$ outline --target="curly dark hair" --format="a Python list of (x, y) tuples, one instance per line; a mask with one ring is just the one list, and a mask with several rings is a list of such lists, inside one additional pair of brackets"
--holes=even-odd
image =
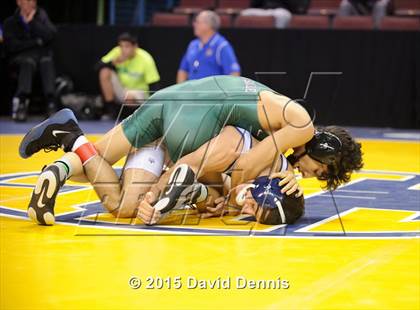
[(338, 157), (336, 163), (332, 165), (328, 165), (328, 169), (327, 173), (317, 179), (322, 181), (326, 181), (325, 189), (334, 190), (340, 185), (349, 182), (352, 173), (361, 169), (364, 165), (362, 156), (361, 145), (360, 143), (356, 142), (346, 129), (338, 126), (329, 126), (325, 127), (317, 128), (318, 130), (332, 133), (340, 139), (342, 146)]

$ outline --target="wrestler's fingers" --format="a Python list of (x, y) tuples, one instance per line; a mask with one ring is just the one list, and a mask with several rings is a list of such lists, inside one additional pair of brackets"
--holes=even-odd
[(226, 198), (223, 196), (219, 197), (214, 200), (215, 205), (216, 204), (224, 203), (224, 202)]
[(156, 211), (151, 205), (144, 201), (142, 202), (141, 202), (138, 208), (139, 212), (141, 212), (145, 214), (149, 214), (151, 215)]
[(299, 185), (297, 183), (291, 187), (286, 193), (287, 195), (291, 195), (292, 194), (298, 190)]
[(206, 208), (209, 212), (213, 212), (213, 213), (223, 209), (225, 205), (224, 202), (224, 201), (218, 204), (214, 207), (206, 207)]
[(157, 224), (161, 217), (161, 215), (160, 211), (156, 211), (149, 223), (152, 225), (155, 224)]
[(294, 179), (294, 175), (290, 174), (288, 174), (280, 181), (279, 181), (278, 185), (281, 186), (282, 186), (288, 183)]
[(270, 179), (277, 178), (284, 178), (286, 176), (285, 172), (281, 171), (283, 172), (276, 172), (272, 173), (269, 177)]
[(302, 196), (303, 194), (303, 190), (300, 186), (298, 189), (298, 193), (294, 196), (297, 198)]
[(292, 187), (297, 186), (298, 184), (296, 180), (290, 180), (289, 182), (282, 187), (281, 192), (281, 193), (285, 193), (289, 191)]
[(160, 211), (155, 210), (153, 214), (139, 212), (140, 218), (145, 224), (150, 225), (156, 224), (159, 220), (161, 216), (161, 215)]

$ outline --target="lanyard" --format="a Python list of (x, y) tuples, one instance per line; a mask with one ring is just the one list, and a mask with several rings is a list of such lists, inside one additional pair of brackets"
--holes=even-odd
[(211, 45), (212, 41), (216, 39), (216, 37), (218, 34), (217, 33), (213, 35), (207, 43), (203, 45), (203, 46), (196, 55), (195, 59), (193, 62), (194, 71), (196, 71), (198, 68), (200, 64), (199, 60), (202, 56), (202, 54), (206, 52), (209, 46)]

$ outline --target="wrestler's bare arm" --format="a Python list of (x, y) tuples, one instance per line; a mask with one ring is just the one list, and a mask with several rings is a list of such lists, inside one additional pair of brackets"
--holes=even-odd
[(154, 197), (158, 197), (160, 193), (165, 187), (173, 170), (180, 164), (186, 164), (193, 170), (197, 177), (199, 179), (209, 173), (220, 173), (225, 171), (240, 156), (240, 152), (242, 149), (242, 137), (234, 127), (228, 126), (223, 129), (219, 135), (203, 145), (195, 151), (182, 157), (166, 172), (161, 176), (159, 180), (151, 189)]
[(303, 107), (296, 103), (289, 100), (285, 101), (284, 97), (273, 94), (267, 91), (264, 96), (261, 95), (260, 108), (263, 112), (259, 113), (260, 122), (268, 133), (271, 129), (273, 133), (262, 141), (249, 152), (240, 156), (237, 161), (235, 170), (232, 174), (232, 188), (248, 180), (253, 179), (260, 174), (263, 169), (273, 166), (280, 154), (284, 153), (289, 149), (303, 145), (311, 139), (314, 133), (314, 127), (309, 115)]

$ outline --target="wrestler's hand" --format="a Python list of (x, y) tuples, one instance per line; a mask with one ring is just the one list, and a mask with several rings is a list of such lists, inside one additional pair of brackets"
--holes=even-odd
[(228, 211), (226, 208), (226, 204), (227, 202), (225, 197), (221, 196), (214, 200), (214, 203), (215, 207), (206, 207), (206, 212), (201, 215), (203, 219), (204, 218), (208, 218), (221, 216), (228, 212)]
[(285, 172), (280, 172), (274, 173), (270, 175), (270, 178), (280, 178), (282, 179), (279, 183), (280, 186), (283, 186), (281, 192), (290, 195), (297, 191), (297, 192), (294, 197), (299, 197), (303, 195), (303, 191), (296, 179), (295, 174), (291, 171), (283, 171)]
[(161, 212), (157, 210), (152, 206), (153, 202), (155, 202), (156, 198), (154, 194), (151, 192), (147, 192), (144, 198), (139, 205), (137, 215), (137, 217), (141, 219), (144, 223), (148, 225), (152, 225), (157, 223), (161, 217)]

